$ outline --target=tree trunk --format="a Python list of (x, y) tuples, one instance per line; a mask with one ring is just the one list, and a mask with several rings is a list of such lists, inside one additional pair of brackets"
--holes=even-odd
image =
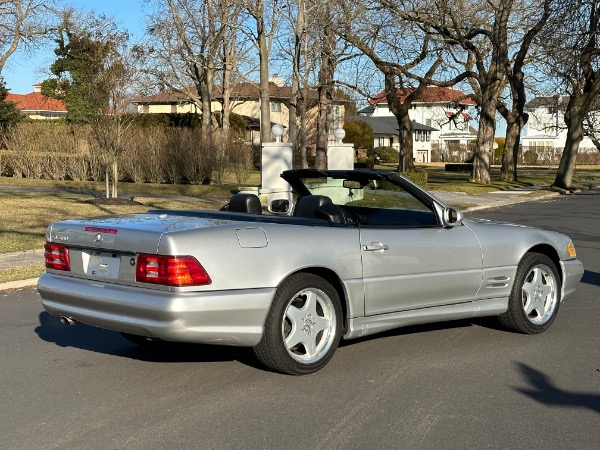
[(585, 113), (582, 107), (582, 101), (581, 97), (571, 97), (565, 115), (565, 121), (567, 125), (567, 135), (565, 145), (553, 186), (564, 189), (571, 188), (573, 174), (580, 142), (584, 138), (583, 123)]
[(502, 157), (502, 163), (500, 179), (507, 182), (518, 181), (517, 167), (519, 146), (520, 146), (520, 134), (526, 121), (523, 118), (519, 119), (517, 113), (511, 112), (506, 117), (507, 126), (506, 135), (505, 148)]
[(490, 152), (493, 148), (495, 129), (495, 117), (497, 98), (491, 93), (488, 87), (488, 94), (481, 107), (478, 135), (477, 136), (477, 144), (473, 159), (473, 169), (471, 175), (471, 181), (487, 184), (491, 183), (489, 171), (490, 167)]
[[(397, 90), (396, 81), (396, 76), (392, 71), (388, 70), (384, 72), (385, 76), (385, 91), (389, 109), (397, 119), (398, 126), (399, 146), (399, 159), (398, 172), (414, 171), (413, 144), (413, 126), (409, 114), (409, 110), (411, 106), (414, 92), (407, 97), (403, 103), (400, 102)], [(401, 130), (406, 130), (406, 135), (403, 139)], [(422, 91), (423, 89), (419, 87), (418, 90)]]
[(317, 142), (315, 168), (323, 170), (327, 168), (327, 149), (329, 134), (329, 124), (330, 112), (333, 99), (332, 91), (333, 87), (333, 79), (335, 67), (335, 57), (333, 53), (335, 45), (335, 36), (332, 27), (328, 26), (331, 21), (327, 21), (324, 26), (323, 31), (323, 43), (319, 73), (319, 80), (318, 95), (319, 101), (318, 110), (317, 133)]
[(106, 198), (110, 198), (110, 174), (109, 165), (107, 161), (105, 164), (105, 194)]
[(300, 116), (299, 145), (300, 149), (301, 161), (302, 168), (308, 168), (307, 141), (307, 132), (306, 134), (307, 126), (306, 100), (308, 88), (304, 86), (301, 91), (301, 98), (300, 96), (298, 107), (300, 111)]
[(117, 158), (115, 158), (112, 163), (112, 198), (117, 198), (118, 196), (118, 163), (116, 159)]
[[(292, 82), (290, 99), (289, 104), (289, 114), (288, 127), (289, 141), (293, 146), (293, 154), (298, 156), (298, 130), (297, 126), (298, 114), (298, 100), (300, 96), (300, 72), (301, 56), (302, 40), (304, 36), (305, 22), (305, 5), (304, 0), (298, 0), (298, 10), (296, 23), (294, 31), (294, 47), (292, 73)], [(304, 158), (301, 163), (304, 165)]]
[(255, 19), (257, 24), (257, 35), (259, 55), (259, 63), (260, 117), (261, 143), (272, 142), (270, 108), (269, 68), (269, 48), (267, 42), (267, 37), (264, 20), (264, 6), (261, 0), (257, 2)]

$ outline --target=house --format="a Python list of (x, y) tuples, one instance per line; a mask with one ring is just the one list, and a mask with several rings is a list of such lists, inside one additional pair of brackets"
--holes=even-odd
[[(258, 85), (253, 83), (239, 83), (231, 87), (230, 98), (231, 112), (242, 116), (248, 125), (248, 140), (258, 144), (260, 137), (259, 130), (256, 126), (260, 117), (260, 93)], [(132, 103), (136, 105), (139, 113), (201, 113), (200, 108), (192, 99), (197, 93), (196, 89), (190, 88), (189, 95), (173, 91), (159, 93), (155, 95), (133, 98)], [(289, 103), (292, 93), (291, 87), (284, 86), (281, 79), (274, 76), (269, 84), (271, 122), (282, 124), (285, 128), (289, 122)], [(333, 131), (343, 125), (344, 106), (348, 101), (336, 95), (331, 108), (331, 120), (329, 130), (333, 140)], [(316, 131), (317, 105), (317, 90), (311, 89), (308, 93), (308, 105), (307, 124), (313, 135)], [(222, 92), (214, 91), (212, 102), (212, 112), (222, 111)], [(288, 135), (283, 135), (284, 141)]]
[[(540, 160), (556, 163), (560, 158), (566, 142), (567, 130), (564, 117), (569, 98), (565, 95), (535, 97), (525, 105), (525, 109), (530, 115), (521, 140), (523, 152), (534, 148)], [(581, 153), (598, 151), (589, 137), (585, 136), (579, 146)]]
[[(413, 138), (414, 156), (416, 161), (431, 161), (431, 152), (433, 146), (437, 147), (442, 155), (447, 155), (450, 151), (458, 146), (465, 148), (470, 141), (476, 139), (478, 133), (471, 125), (472, 117), (469, 112), (469, 108), (475, 107), (476, 103), (461, 91), (456, 89), (428, 86), (424, 91), (419, 99), (413, 100), (409, 114), (413, 125), (417, 124)], [(370, 99), (367, 107), (359, 111), (360, 117), (381, 118), (394, 117), (390, 110), (384, 90)], [(402, 103), (414, 90), (414, 88), (398, 88), (396, 93)], [(379, 146), (386, 142), (386, 137), (378, 136), (375, 140), (375, 145)], [(392, 140), (391, 146), (398, 147)], [(394, 136), (398, 136), (396, 123), (396, 132)]]
[(17, 94), (9, 93), (6, 98), (6, 101), (14, 102), (21, 113), (31, 119), (38, 120), (50, 120), (64, 118), (67, 113), (67, 106), (60, 100), (51, 98), (44, 96), (41, 92), (41, 84), (35, 84), (33, 87), (34, 91), (27, 94)]
[[(399, 144), (400, 140), (398, 123), (395, 116), (382, 116), (378, 117), (370, 116), (358, 115), (356, 116), (346, 116), (345, 121), (361, 121), (369, 124), (372, 128), (374, 141), (374, 147), (392, 147), (399, 151)], [(435, 128), (421, 124), (413, 120), (412, 123), (414, 132), (413, 137), (413, 156), (416, 162), (431, 162), (431, 136), (433, 132), (440, 131)]]

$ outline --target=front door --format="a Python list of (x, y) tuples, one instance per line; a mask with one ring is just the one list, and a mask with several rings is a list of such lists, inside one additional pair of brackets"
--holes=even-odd
[(479, 244), (472, 231), (464, 225), (451, 228), (436, 226), (385, 229), (379, 228), (362, 228), (360, 232), (365, 292), (365, 315), (373, 315), (415, 309), (469, 302), (473, 300), (482, 281), (482, 256)]

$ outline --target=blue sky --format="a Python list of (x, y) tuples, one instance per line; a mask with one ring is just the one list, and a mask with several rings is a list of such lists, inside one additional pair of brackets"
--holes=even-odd
[[(53, 61), (55, 56), (53, 52), (54, 46), (52, 41), (47, 46), (31, 54), (19, 51), (12, 55), (4, 69), (2, 74), (8, 87), (12, 93), (22, 94), (32, 92), (34, 84), (42, 81), (48, 77), (47, 68)], [(65, 0), (65, 3), (78, 9), (92, 10), (105, 15), (114, 17), (116, 22), (123, 28), (128, 30), (133, 37), (133, 42), (142, 37), (144, 17), (142, 5), (142, 0)]]

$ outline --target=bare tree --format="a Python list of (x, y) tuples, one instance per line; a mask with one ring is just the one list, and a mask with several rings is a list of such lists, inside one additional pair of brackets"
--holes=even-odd
[(571, 186), (579, 145), (584, 136), (584, 122), (600, 95), (600, 0), (564, 0), (556, 5), (556, 10), (551, 19), (542, 40), (545, 49), (544, 54), (548, 74), (559, 79), (564, 90), (570, 95), (564, 117), (567, 128), (567, 138), (554, 183), (558, 187), (567, 189)]
[(20, 47), (30, 48), (38, 44), (52, 32), (55, 27), (55, 22), (57, 17), (52, 9), (55, 0), (0, 0), (0, 75), (8, 59)]
[(333, 18), (331, 8), (331, 2), (325, 2), (321, 4), (320, 12), (320, 29), (322, 38), (317, 90), (318, 98), (317, 138), (315, 168), (323, 170), (327, 168), (327, 148), (329, 132), (329, 120), (331, 108), (333, 101), (334, 74), (337, 63), (336, 50), (337, 41), (333, 25)]
[(282, 5), (276, 0), (241, 0), (246, 10), (254, 22), (255, 27), (251, 30), (248, 30), (248, 34), (253, 42), (258, 52), (259, 64), (259, 81), (261, 138), (261, 142), (268, 142), (272, 141), (271, 131), (270, 108), (270, 84), (269, 61), (274, 41), (279, 25)]
[[(440, 47), (414, 18), (418, 14), (418, 10), (409, 10), (407, 5), (401, 2), (383, 0), (372, 2), (367, 6), (362, 2), (353, 2), (344, 6), (344, 20), (338, 31), (343, 38), (371, 60), (374, 65), (384, 75), (385, 95), (390, 110), (397, 119), (400, 143), (400, 150), (398, 171), (414, 171), (413, 150), (413, 125), (408, 113), (414, 100), (419, 99), (428, 85), (435, 83), (440, 86), (452, 86), (467, 77), (470, 73), (465, 72), (449, 80), (434, 80), (434, 76), (443, 63), (440, 57)], [(386, 20), (382, 23), (381, 16), (385, 16)], [(407, 130), (402, 134), (400, 130)]]
[(148, 0), (148, 6), (153, 8), (148, 20), (148, 30), (151, 38), (143, 48), (147, 62), (145, 70), (162, 86), (185, 95), (193, 105), (198, 105), (202, 116), (203, 140), (210, 140), (214, 122), (212, 103), (215, 84), (215, 73), (224, 42), (231, 42), (225, 35), (230, 29), (229, 18), (224, 17), (224, 12), (230, 4), (216, 0)]
[(496, 124), (495, 118), (498, 100), (506, 84), (506, 65), (508, 61), (509, 36), (512, 25), (511, 21), (515, 0), (503, 0), (483, 2), (472, 0), (437, 0), (433, 2), (424, 2), (415, 14), (410, 14), (411, 19), (440, 36), (449, 48), (449, 53), (454, 59), (462, 53), (464, 59), (456, 61), (472, 74), (469, 78), (477, 100), (480, 115), (478, 135), (471, 180), (490, 184), (489, 164), (493, 147)]
[(509, 110), (503, 101), (499, 101), (497, 106), (498, 110), (505, 119), (507, 124), (505, 147), (502, 157), (501, 180), (506, 181), (517, 181), (517, 157), (520, 145), (520, 134), (528, 119), (528, 115), (525, 111), (526, 95), (525, 73), (524, 69), (534, 40), (544, 28), (551, 14), (553, 0), (543, 0), (543, 4), (539, 7), (536, 2), (524, 11), (523, 18), (523, 27), (527, 27), (516, 52), (510, 61), (505, 64), (505, 73), (510, 89), (512, 105)]

